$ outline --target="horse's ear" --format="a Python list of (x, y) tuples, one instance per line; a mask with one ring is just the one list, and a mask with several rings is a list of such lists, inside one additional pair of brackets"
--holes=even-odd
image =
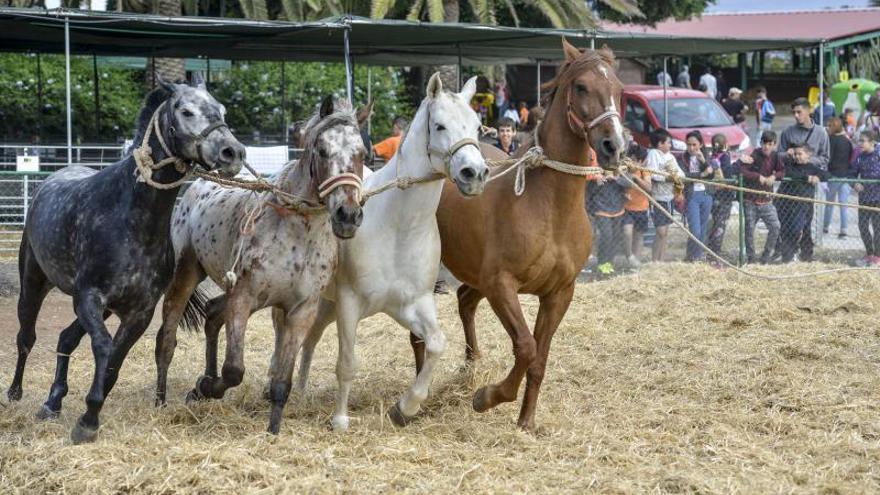
[(566, 62), (569, 63), (580, 57), (582, 52), (578, 49), (572, 45), (563, 37), (562, 40), (562, 47), (566, 58)]
[(167, 81), (157, 72), (156, 75), (156, 81), (158, 85), (166, 91), (173, 94), (176, 90), (175, 84)]
[(195, 72), (192, 78), (191, 85), (199, 89), (207, 90), (204, 78), (201, 72)]
[(334, 112), (334, 99), (332, 95), (327, 95), (323, 100), (320, 106), (319, 111), (319, 117), (323, 119), (324, 118), (330, 115)]
[(356, 114), (356, 117), (359, 125), (363, 125), (369, 118), (372, 112), (373, 105), (375, 101), (371, 99), (367, 104), (359, 109)]
[(610, 47), (607, 46), (607, 44), (603, 44), (601, 48), (598, 51), (598, 53), (605, 63), (614, 68), (617, 69), (619, 65)]
[(442, 83), (439, 72), (435, 72), (431, 77), (428, 83), (426, 91), (427, 95), (432, 99), (436, 98), (441, 94), (442, 90)]
[(477, 77), (475, 76), (467, 80), (459, 94), (465, 101), (469, 103), (474, 96), (476, 92), (477, 88)]

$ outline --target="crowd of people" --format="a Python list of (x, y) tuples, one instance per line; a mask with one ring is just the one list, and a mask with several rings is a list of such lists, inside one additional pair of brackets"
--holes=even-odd
[[(711, 261), (701, 244), (720, 254), (737, 192), (718, 186), (740, 177), (745, 189), (742, 206), (746, 262), (763, 264), (813, 260), (814, 242), (812, 230), (814, 203), (767, 195), (773, 192), (795, 197), (814, 198), (820, 186), (828, 201), (848, 203), (851, 191), (857, 192), (859, 205), (880, 207), (880, 149), (877, 145), (880, 122), (880, 94), (872, 98), (859, 122), (850, 111), (838, 117), (829, 99), (812, 108), (806, 97), (795, 99), (790, 108), (795, 122), (778, 134), (771, 129), (777, 112), (765, 89), (758, 88), (755, 106), (756, 149), (733, 160), (724, 134), (715, 134), (708, 143), (698, 130), (687, 134), (684, 152), (673, 154), (671, 133), (661, 127), (650, 134), (650, 146), (646, 148), (632, 142), (627, 155), (653, 173), (634, 171), (615, 177), (600, 175), (587, 177), (585, 205), (595, 227), (597, 272), (609, 276), (622, 256), (628, 269), (641, 266), (645, 235), (653, 225), (654, 235), (650, 258), (653, 262), (667, 260), (668, 230), (677, 211), (697, 242), (689, 237), (683, 260), (690, 262)], [(496, 91), (491, 98), (474, 98), (474, 111), (498, 116), (494, 127), (484, 126), (484, 138), (509, 155), (515, 154), (540, 117), (540, 108), (529, 109), (524, 101), (517, 105), (504, 91)], [(723, 88), (708, 68), (700, 79), (701, 90), (717, 94), (722, 105), (736, 123), (745, 127), (747, 106), (738, 87)], [(880, 265), (880, 212), (858, 210), (858, 227), (866, 252), (861, 265)], [(405, 118), (395, 118), (391, 136), (375, 145), (374, 152), (388, 161), (396, 151), (408, 124)], [(839, 238), (846, 238), (850, 215), (847, 208), (839, 208)], [(826, 206), (822, 223), (824, 234), (829, 234), (835, 208)], [(688, 67), (684, 66), (675, 81), (677, 85), (690, 86)], [(756, 230), (759, 221), (767, 229), (763, 247), (757, 247)], [(660, 73), (657, 82), (673, 84), (670, 74)], [(675, 185), (681, 177), (687, 179), (681, 191)], [(486, 101), (495, 106), (490, 113), (483, 107)], [(827, 127), (818, 125), (819, 112)]]

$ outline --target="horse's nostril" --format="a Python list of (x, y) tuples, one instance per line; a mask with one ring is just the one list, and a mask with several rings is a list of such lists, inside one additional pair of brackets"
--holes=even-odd
[(473, 168), (469, 167), (466, 167), (461, 170), (460, 174), (463, 179), (467, 181), (469, 181), (473, 179), (476, 175), (476, 173)]
[(220, 155), (220, 159), (225, 162), (231, 162), (236, 158), (236, 154), (232, 147), (226, 147), (221, 150)]
[(488, 179), (489, 172), (488, 168), (484, 168), (480, 173), (480, 175), (479, 179), (484, 182)]
[(614, 144), (612, 140), (608, 139), (604, 139), (602, 142), (602, 147), (604, 152), (606, 156), (610, 156), (616, 154), (618, 148)]

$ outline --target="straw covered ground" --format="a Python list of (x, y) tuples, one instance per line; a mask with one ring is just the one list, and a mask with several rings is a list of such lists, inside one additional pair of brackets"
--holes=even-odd
[[(484, 302), (477, 320), (484, 357), (471, 371), (462, 370), (463, 342), (453, 296), (439, 296), (438, 303), (450, 346), (435, 377), (434, 388), (418, 421), (402, 430), (392, 426), (383, 414), (410, 382), (414, 367), (406, 334), (385, 316), (370, 318), (360, 328), (358, 350), (362, 366), (352, 394), (352, 428), (340, 435), (327, 429), (335, 391), (335, 332), (331, 326), (318, 350), (309, 392), (291, 396), (280, 437), (267, 436), (268, 405), (260, 398), (273, 339), (267, 314), (257, 314), (250, 324), (246, 382), (223, 400), (186, 406), (182, 400), (201, 368), (203, 337), (183, 334), (170, 375), (170, 406), (154, 409), (153, 330), (134, 348), (105, 407), (98, 443), (72, 447), (67, 435), (81, 411), (93, 364), (86, 340), (73, 358), (67, 407), (57, 422), (38, 423), (32, 417), (48, 391), (54, 366), (55, 335), (69, 317), (67, 298), (51, 295), (26, 378), (23, 401), (0, 406), (0, 493), (115, 493), (449, 492), (754, 493), (878, 493), (880, 487), (880, 328), (877, 324), (880, 282), (876, 273), (852, 273), (784, 282), (757, 281), (704, 266), (665, 264), (645, 267), (639, 274), (579, 286), (574, 302), (556, 336), (538, 410), (538, 431), (532, 435), (514, 428), (519, 404), (507, 404), (481, 415), (470, 409), (472, 393), (478, 386), (500, 378), (512, 362), (509, 339)], [(14, 357), (14, 297), (0, 302), (7, 329), (0, 333), (0, 382), (5, 388), (11, 380)], [(536, 299), (522, 298), (530, 322), (536, 317)], [(779, 273), (793, 271), (790, 266), (765, 269)]]

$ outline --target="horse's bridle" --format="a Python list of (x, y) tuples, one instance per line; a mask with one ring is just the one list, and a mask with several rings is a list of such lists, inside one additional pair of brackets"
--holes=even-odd
[[(344, 172), (339, 174), (329, 177), (318, 185), (318, 193), (319, 203), (325, 205), (325, 198), (338, 188), (345, 186), (353, 186), (357, 191), (359, 203), (363, 185), (361, 177), (352, 172)], [(316, 138), (334, 126), (325, 129), (321, 129)], [(312, 168), (310, 171), (314, 176), (317, 176), (317, 171)], [(359, 126), (353, 122), (348, 124), (356, 128)], [(312, 167), (315, 163), (310, 163), (309, 166)]]
[[(192, 139), (196, 147), (197, 154), (200, 164), (207, 166), (207, 162), (203, 155), (201, 145), (207, 138), (210, 134), (219, 129), (224, 128), (229, 129), (225, 121), (221, 119), (209, 125)], [(168, 131), (171, 136), (176, 136), (176, 130), (172, 122), (173, 112), (169, 110), (169, 122)], [(157, 128), (156, 133), (164, 150), (169, 156), (173, 156)], [(163, 102), (157, 110), (158, 113), (164, 107), (167, 101)], [(213, 164), (209, 168), (214, 169)], [(158, 126), (158, 118), (157, 123)]]
[(614, 110), (613, 107), (606, 107), (606, 111), (600, 114), (594, 118), (587, 124), (577, 115), (572, 106), (571, 102), (571, 98), (574, 88), (569, 88), (566, 97), (567, 120), (570, 128), (575, 135), (581, 136), (588, 141), (590, 131), (604, 121), (610, 119), (617, 119), (618, 123), (622, 120), (618, 111)]

